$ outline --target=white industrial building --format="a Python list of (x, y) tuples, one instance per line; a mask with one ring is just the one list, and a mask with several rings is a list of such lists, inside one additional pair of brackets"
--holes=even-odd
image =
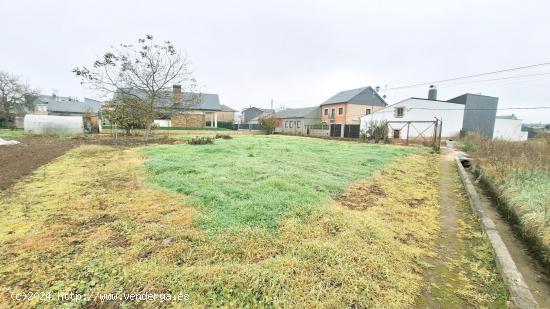
[(434, 123), (437, 118), (443, 121), (442, 134), (445, 137), (458, 136), (462, 128), (465, 106), (461, 104), (443, 101), (432, 100), (417, 98), (410, 98), (389, 106), (371, 114), (361, 117), (361, 131), (365, 131), (371, 121), (386, 121), (390, 122), (390, 138), (397, 138), (406, 139), (407, 135), (412, 138), (416, 137), (421, 134), (426, 136), (431, 134), (434, 129)]
[(427, 99), (421, 98), (410, 98), (388, 106), (369, 115), (361, 116), (360, 132), (365, 132), (371, 122), (387, 121), (389, 128), (388, 134), (390, 138), (405, 140), (411, 138), (434, 136), (436, 119), (442, 124), (441, 135), (444, 138), (458, 137), (461, 133), (476, 133), (488, 138), (500, 139), (514, 141), (522, 141), (527, 139), (527, 132), (521, 132), (521, 120), (511, 116), (496, 116), (498, 98), (476, 94), (465, 94), (447, 101), (437, 100), (437, 90), (432, 86)]
[(514, 114), (507, 116), (497, 116), (495, 120), (495, 125), (494, 129), (493, 138), (496, 139), (512, 141), (523, 141), (527, 140), (528, 135), (528, 131), (521, 131), (522, 124), (522, 120), (517, 118)]

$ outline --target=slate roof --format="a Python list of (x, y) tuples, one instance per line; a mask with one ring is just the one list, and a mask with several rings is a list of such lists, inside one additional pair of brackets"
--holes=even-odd
[(68, 97), (57, 96), (43, 95), (38, 95), (34, 101), (33, 102), (34, 105), (43, 104), (49, 104), (50, 102), (59, 101), (57, 100), (64, 101), (68, 101), (71, 99)]
[(48, 112), (56, 112), (79, 113), (83, 113), (90, 112), (95, 114), (100, 110), (101, 106), (101, 102), (97, 101), (96, 102), (64, 101), (52, 101), (48, 103)]
[(232, 108), (222, 104), (221, 107), (222, 107), (222, 111), (227, 112), (236, 112), (236, 110), (232, 109)]
[[(182, 92), (180, 101), (175, 103), (173, 101), (171, 89), (165, 90), (159, 93), (154, 106), (158, 108), (175, 109), (206, 110), (222, 111), (222, 107), (217, 94), (200, 93)], [(144, 94), (140, 95), (139, 91), (131, 90), (127, 92), (139, 96), (144, 96)]]
[(252, 106), (251, 107), (245, 108), (244, 107), (243, 112), (251, 109), (255, 109), (261, 111), (265, 113), (271, 114), (275, 113), (274, 109), (270, 109), (260, 108)]
[(34, 105), (47, 105), (48, 112), (82, 113), (89, 112), (96, 113), (101, 109), (102, 102), (93, 99), (85, 98), (85, 101), (83, 102), (68, 97), (44, 95), (39, 95), (33, 102)]
[(97, 103), (101, 104), (103, 102), (93, 99), (84, 97), (84, 103), (93, 103), (97, 104)]
[(320, 116), (320, 109), (317, 105), (316, 107), (296, 108), (282, 110), (276, 113), (274, 117), (281, 118), (319, 118)]
[(333, 96), (320, 105), (339, 103), (346, 103), (364, 105), (368, 105), (385, 106), (387, 105), (383, 98), (382, 98), (372, 87), (369, 86), (365, 87), (342, 91)]

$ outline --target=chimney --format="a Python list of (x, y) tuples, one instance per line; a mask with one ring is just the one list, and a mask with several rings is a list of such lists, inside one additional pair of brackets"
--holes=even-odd
[(181, 91), (181, 85), (173, 85), (173, 89), (172, 98), (173, 103), (180, 103), (181, 101), (182, 94)]
[(429, 89), (428, 98), (430, 100), (437, 100), (437, 90), (435, 86), (434, 85), (430, 85)]

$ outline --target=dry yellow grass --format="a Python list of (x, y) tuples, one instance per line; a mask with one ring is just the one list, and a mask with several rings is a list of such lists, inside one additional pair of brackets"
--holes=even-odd
[(481, 139), (477, 136), (467, 136), (463, 142), (464, 146), (478, 162), (483, 171), (483, 175), (494, 185), (494, 194), (503, 202), (500, 209), (512, 222), (518, 229), (541, 262), (547, 267), (550, 267), (550, 135), (541, 134), (541, 137), (523, 142), (514, 142), (495, 140), (487, 140)]
[[(17, 291), (99, 293), (187, 293), (190, 299), (184, 305), (195, 306), (329, 307), (361, 306), (394, 308), (412, 306), (423, 288), (424, 259), (432, 253), (433, 242), (438, 233), (438, 181), (437, 156), (428, 154), (411, 155), (376, 175), (372, 180), (384, 194), (355, 210), (334, 201), (319, 207), (306, 218), (288, 217), (280, 221), (278, 231), (261, 228), (246, 228), (228, 233), (209, 234), (196, 225), (197, 210), (189, 206), (181, 196), (143, 185), (142, 161), (134, 150), (120, 150), (104, 147), (86, 146), (72, 151), (50, 164), (41, 168), (2, 197), (0, 216), (0, 288), (3, 292), (0, 301), (8, 306), (28, 307), (29, 303), (13, 301), (7, 292)], [(101, 305), (98, 300), (82, 299), (75, 305)], [(352, 188), (373, 185), (367, 182), (354, 184)], [(157, 307), (159, 303), (149, 302), (141, 305)], [(166, 306), (181, 306), (181, 303), (165, 303)], [(61, 303), (55, 299), (48, 304)]]

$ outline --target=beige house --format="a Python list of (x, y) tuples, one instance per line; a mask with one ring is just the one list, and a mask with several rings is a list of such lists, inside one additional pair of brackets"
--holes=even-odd
[(342, 91), (333, 96), (321, 104), (321, 121), (329, 125), (330, 131), (330, 136), (335, 137), (357, 137), (355, 136), (345, 136), (351, 132), (359, 132), (360, 119), (362, 116), (370, 114), (383, 108), (388, 105), (384, 100), (371, 86)]
[(313, 107), (288, 109), (286, 109), (278, 112), (273, 115), (277, 120), (277, 125), (275, 132), (288, 134), (299, 135), (310, 135), (310, 131), (311, 127), (317, 123), (320, 119), (320, 110), (318, 106)]

